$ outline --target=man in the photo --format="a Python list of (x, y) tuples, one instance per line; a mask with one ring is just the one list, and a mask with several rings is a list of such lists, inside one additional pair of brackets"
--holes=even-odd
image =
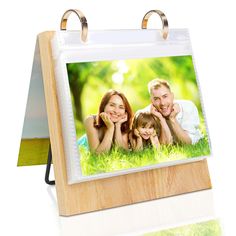
[(158, 79), (154, 79), (148, 83), (148, 88), (150, 96), (151, 104), (143, 110), (149, 110), (154, 116), (160, 120), (161, 126), (161, 131), (160, 142), (164, 144), (178, 143), (187, 144), (194, 144), (198, 142), (203, 136), (199, 128), (200, 121), (198, 112), (197, 108), (193, 102), (188, 100), (174, 100), (174, 95), (167, 81)]

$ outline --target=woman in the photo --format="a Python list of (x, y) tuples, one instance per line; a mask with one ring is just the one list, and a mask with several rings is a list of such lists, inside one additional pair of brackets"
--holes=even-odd
[[(103, 97), (99, 107), (99, 111), (97, 115), (91, 115), (86, 118), (85, 121), (86, 136), (84, 136), (84, 139), (87, 139), (88, 146), (90, 151), (98, 154), (110, 151), (113, 146), (115, 146), (127, 150), (129, 149), (128, 134), (131, 128), (132, 118), (132, 110), (130, 105), (127, 99), (124, 94), (118, 91), (114, 90), (109, 90)], [(81, 143), (80, 139), (77, 143)]]
[(132, 130), (129, 135), (129, 139), (132, 149), (132, 150), (137, 151), (143, 150), (145, 148), (153, 148), (157, 149), (160, 145), (158, 135), (159, 137), (160, 131), (160, 125), (159, 123), (150, 112), (137, 112), (133, 120), (132, 129)]

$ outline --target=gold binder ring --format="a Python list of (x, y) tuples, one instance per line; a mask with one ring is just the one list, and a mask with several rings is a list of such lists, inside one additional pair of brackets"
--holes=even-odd
[(62, 30), (66, 30), (67, 22), (68, 18), (72, 12), (76, 14), (79, 18), (81, 23), (82, 32), (81, 30), (81, 40), (84, 42), (88, 41), (87, 40), (88, 30), (88, 26), (86, 17), (84, 15), (80, 10), (76, 9), (69, 9), (71, 10), (67, 10), (63, 15), (61, 19), (60, 29)]
[(150, 17), (153, 13), (157, 13), (160, 17), (162, 21), (162, 31), (161, 33), (163, 38), (166, 39), (167, 39), (168, 35), (168, 23), (167, 18), (163, 12), (159, 10), (151, 10), (145, 14), (142, 21), (142, 29), (147, 29), (147, 27), (148, 21)]

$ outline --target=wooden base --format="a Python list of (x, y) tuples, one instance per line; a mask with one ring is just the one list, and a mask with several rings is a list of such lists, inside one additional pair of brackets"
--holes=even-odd
[(54, 68), (51, 51), (51, 42), (54, 32), (43, 32), (38, 37), (44, 85), (45, 97), (48, 117), (50, 138), (51, 142), (53, 162), (59, 210), (60, 215), (67, 216), (88, 212), (109, 208), (160, 198), (211, 188), (211, 183), (206, 160), (193, 163), (146, 171), (93, 181), (70, 185), (67, 184), (66, 163), (64, 152), (60, 116), (57, 98), (56, 87), (54, 73)]
[(66, 189), (68, 200), (64, 210), (59, 212), (62, 215), (70, 215), (104, 209), (150, 200), (201, 190), (206, 189), (211, 187), (206, 161), (203, 161), (190, 164), (176, 166), (131, 174), (100, 180), (85, 183), (77, 184), (73, 186), (67, 186)]

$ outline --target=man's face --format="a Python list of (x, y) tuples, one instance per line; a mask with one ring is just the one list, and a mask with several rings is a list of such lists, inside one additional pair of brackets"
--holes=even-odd
[(159, 88), (151, 90), (151, 101), (154, 106), (164, 117), (168, 117), (172, 111), (173, 105), (174, 96), (172, 92), (166, 87), (164, 86), (160, 86)]

